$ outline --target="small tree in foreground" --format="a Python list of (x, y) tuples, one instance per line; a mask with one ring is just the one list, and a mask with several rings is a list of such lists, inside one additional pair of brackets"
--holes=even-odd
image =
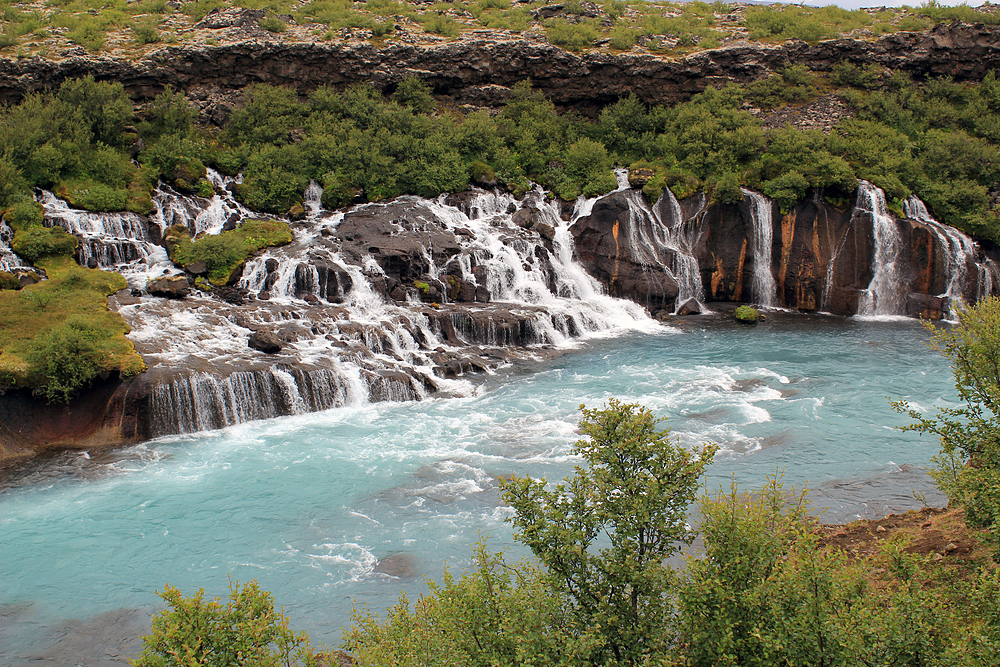
[(317, 664), (304, 633), (295, 634), (288, 626), (288, 620), (282, 612), (275, 610), (271, 593), (260, 590), (255, 579), (240, 587), (239, 582), (230, 580), (230, 594), (228, 602), (224, 604), (217, 598), (205, 601), (203, 588), (190, 597), (185, 597), (180, 590), (169, 585), (159, 595), (171, 606), (153, 617), (151, 634), (143, 638), (143, 652), (131, 663), (135, 667), (231, 667), (237, 665), (251, 667), (290, 667), (294, 665), (312, 667)]
[(957, 307), (959, 324), (949, 329), (936, 327), (928, 322), (925, 326), (934, 334), (929, 345), (951, 361), (960, 403), (957, 407), (941, 407), (931, 417), (913, 410), (905, 400), (891, 402), (893, 409), (914, 419), (914, 423), (903, 429), (938, 435), (942, 448), (941, 454), (933, 459), (938, 468), (930, 473), (950, 501), (964, 506), (967, 521), (971, 526), (990, 529), (994, 540), (1000, 542), (1000, 397), (1000, 300), (990, 296), (972, 307)]
[(711, 461), (716, 448), (708, 444), (699, 452), (690, 452), (668, 438), (669, 430), (657, 430), (658, 419), (647, 408), (610, 399), (605, 409), (583, 409), (580, 429), (589, 439), (577, 441), (574, 451), (588, 462), (563, 483), (549, 489), (544, 481), (522, 476), (503, 483), (503, 497), (515, 511), (516, 538), (530, 548), (552, 575), (553, 583), (565, 598), (580, 632), (597, 634), (603, 641), (597, 647), (591, 662), (641, 663), (645, 658), (662, 653), (672, 639), (668, 629), (673, 605), (670, 593), (674, 574), (663, 561), (692, 541), (694, 534), (686, 524), (687, 510), (696, 497), (705, 466)]

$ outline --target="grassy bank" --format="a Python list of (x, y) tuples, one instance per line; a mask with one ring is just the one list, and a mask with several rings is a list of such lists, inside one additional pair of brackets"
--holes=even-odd
[(129, 330), (123, 319), (108, 309), (107, 296), (126, 286), (123, 278), (118, 274), (80, 267), (69, 255), (52, 255), (37, 259), (36, 266), (45, 270), (48, 280), (17, 290), (0, 290), (0, 385), (30, 387), (50, 401), (67, 401), (80, 389), (101, 374), (114, 372), (126, 377), (140, 373), (146, 366), (126, 336)]
[(613, 51), (634, 50), (678, 56), (739, 41), (775, 42), (795, 38), (811, 42), (843, 36), (867, 39), (899, 31), (917, 31), (956, 21), (988, 23), (1000, 22), (993, 8), (945, 7), (932, 2), (915, 7), (846, 10), (835, 7), (761, 6), (724, 3), (605, 0), (594, 2), (576, 0), (558, 5), (540, 0), (517, 2), (510, 0), (443, 0), (432, 3), (380, 0), (357, 2), (350, 0), (196, 0), (176, 6), (163, 0), (27, 2), (20, 0), (1, 0), (0, 7), (5, 24), (0, 35), (0, 54), (53, 56), (69, 43), (93, 52), (112, 51), (120, 55), (137, 57), (164, 44), (192, 43), (216, 39), (216, 34), (197, 25), (213, 10), (246, 9), (256, 10), (250, 26), (289, 41), (341, 40), (369, 40), (379, 43), (400, 39), (426, 41), (452, 39), (476, 30), (488, 30), (514, 37), (529, 32), (570, 50), (598, 48)]

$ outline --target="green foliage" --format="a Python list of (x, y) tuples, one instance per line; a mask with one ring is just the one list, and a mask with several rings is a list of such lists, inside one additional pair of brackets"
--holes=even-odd
[(590, 23), (584, 22), (575, 23), (558, 19), (553, 19), (545, 23), (547, 39), (553, 44), (575, 52), (590, 46), (598, 39), (599, 33)]
[(16, 203), (4, 213), (4, 218), (9, 225), (16, 230), (19, 229), (26, 229), (33, 226), (41, 226), (43, 222), (43, 216), (44, 210), (42, 206), (36, 202), (30, 199), (25, 198)]
[(111, 146), (120, 145), (125, 126), (132, 118), (132, 103), (124, 91), (123, 85), (118, 82), (109, 83), (96, 81), (92, 75), (79, 79), (68, 79), (62, 83), (57, 94), (57, 99), (78, 112), (82, 120), (89, 128), (95, 141)]
[(859, 67), (845, 60), (833, 65), (829, 78), (831, 83), (836, 86), (844, 87), (848, 86), (865, 89), (872, 89), (878, 86), (883, 70), (875, 64), (869, 64)]
[(663, 651), (670, 643), (663, 630), (668, 626), (673, 607), (668, 596), (673, 574), (663, 561), (694, 538), (685, 523), (688, 504), (694, 499), (704, 467), (710, 462), (716, 448), (707, 445), (696, 455), (668, 439), (669, 432), (656, 430), (658, 420), (648, 409), (610, 399), (605, 409), (583, 409), (580, 430), (590, 439), (577, 441), (573, 451), (585, 459), (587, 468), (578, 468), (575, 475), (550, 490), (544, 480), (516, 477), (502, 484), (503, 497), (515, 512), (516, 539), (528, 546), (552, 575), (557, 590), (569, 603), (569, 612), (582, 632), (602, 638), (592, 659), (598, 663), (609, 660), (635, 665)]
[(267, 16), (259, 21), (260, 26), (269, 32), (281, 34), (287, 30), (287, 24), (279, 18), (274, 16)]
[(137, 667), (185, 667), (196, 665), (211, 667), (229, 667), (235, 665), (251, 665), (263, 667), (289, 667), (293, 665), (312, 666), (317, 664), (306, 635), (289, 630), (287, 617), (280, 611), (276, 611), (271, 594), (260, 590), (255, 580), (240, 586), (239, 582), (230, 580), (230, 598), (223, 604), (219, 598), (204, 600), (204, 589), (187, 598), (179, 590), (168, 584), (159, 594), (171, 607), (153, 616), (151, 635), (143, 636), (143, 651), (131, 664)]
[(136, 22), (131, 27), (136, 43), (141, 45), (148, 44), (157, 43), (161, 41), (161, 37), (159, 27), (160, 23), (160, 19), (150, 16), (142, 20)]
[(760, 314), (757, 309), (747, 305), (742, 305), (737, 307), (734, 313), (734, 318), (739, 322), (753, 324), (757, 322), (760, 318)]
[(5, 271), (0, 271), (0, 290), (14, 290), (19, 289), (19, 281), (16, 275)]
[(809, 184), (808, 180), (801, 174), (796, 171), (790, 171), (763, 183), (763, 192), (776, 202), (783, 213), (787, 212), (800, 200), (804, 197)]
[(30, 375), (36, 386), (35, 392), (46, 398), (49, 403), (58, 402), (68, 403), (80, 390), (91, 383), (107, 365), (109, 353), (104, 347), (109, 342), (100, 328), (92, 324), (88, 318), (78, 315), (69, 318), (66, 322), (45, 332), (32, 348), (27, 358), (31, 368)]
[(739, 183), (739, 180), (736, 174), (730, 172), (725, 174), (709, 183), (709, 189), (711, 192), (713, 200), (722, 203), (737, 203), (743, 200), (744, 195)]
[(57, 226), (49, 228), (35, 225), (17, 229), (12, 246), (13, 251), (30, 262), (35, 262), (44, 257), (54, 255), (71, 255), (75, 252), (77, 245), (77, 238), (69, 234), (61, 227)]
[(502, 555), (488, 552), (483, 542), (475, 546), (472, 569), (458, 578), (445, 569), (441, 584), (429, 583), (429, 592), (411, 606), (406, 596), (401, 596), (399, 603), (388, 610), (385, 618), (355, 609), (350, 630), (345, 634), (342, 646), (356, 657), (360, 664), (373, 666), (412, 665), (431, 667), (460, 665), (487, 667), (493, 665), (579, 665), (594, 649), (595, 637), (585, 634), (577, 634), (546, 574), (531, 562), (525, 561), (511, 565), (505, 562)]
[(893, 409), (912, 418), (914, 422), (903, 429), (936, 435), (940, 440), (942, 450), (936, 460), (937, 468), (932, 475), (949, 500), (964, 507), (967, 522), (971, 525), (989, 529), (995, 542), (1000, 545), (1000, 382), (1000, 299), (989, 297), (968, 308), (956, 303), (959, 324), (951, 328), (938, 328), (929, 323), (925, 325), (934, 334), (930, 346), (951, 361), (960, 403), (955, 407), (941, 407), (929, 416), (914, 410), (902, 399), (891, 403)]
[(435, 101), (431, 94), (431, 87), (415, 75), (407, 75), (401, 80), (391, 98), (401, 105), (410, 109), (414, 112), (424, 114), (432, 112), (437, 106)]
[(224, 285), (229, 283), (236, 270), (254, 253), (266, 247), (280, 246), (291, 242), (293, 237), (287, 223), (280, 220), (245, 220), (237, 229), (203, 237), (192, 242), (184, 226), (173, 226), (164, 233), (165, 240), (169, 243), (171, 260), (182, 267), (202, 260), (206, 263), (208, 280), (215, 285)]

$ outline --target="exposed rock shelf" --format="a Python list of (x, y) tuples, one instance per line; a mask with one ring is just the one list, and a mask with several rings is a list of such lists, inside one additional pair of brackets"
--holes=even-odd
[(381, 48), (366, 42), (348, 41), (290, 43), (270, 34), (216, 46), (205, 44), (168, 46), (135, 59), (112, 55), (74, 55), (56, 60), (37, 57), (0, 59), (0, 101), (16, 101), (26, 92), (54, 87), (64, 79), (92, 74), (96, 79), (121, 81), (134, 99), (151, 98), (168, 84), (200, 101), (205, 113), (220, 122), (227, 112), (229, 96), (252, 83), (287, 85), (305, 93), (323, 85), (341, 86), (366, 81), (383, 90), (392, 88), (406, 74), (416, 74), (431, 85), (437, 94), (453, 96), (459, 102), (493, 107), (504, 101), (506, 88), (526, 78), (556, 103), (582, 110), (595, 109), (632, 92), (649, 103), (672, 104), (726, 81), (743, 82), (760, 78), (791, 64), (805, 63), (815, 71), (828, 71), (836, 62), (874, 63), (920, 77), (949, 75), (957, 80), (977, 80), (1000, 65), (1000, 26), (955, 24), (923, 33), (899, 32), (875, 40), (839, 39), (810, 44), (796, 40), (773, 46), (757, 43), (738, 44), (674, 59), (647, 54), (613, 53), (595, 50), (576, 55), (541, 40), (486, 40), (469, 33), (457, 41), (433, 45), (390, 43)]

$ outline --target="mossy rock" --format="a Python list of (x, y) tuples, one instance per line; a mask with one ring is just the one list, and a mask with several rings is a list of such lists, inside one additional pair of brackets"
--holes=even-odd
[(761, 318), (760, 312), (755, 308), (746, 305), (742, 305), (737, 307), (734, 313), (734, 317), (736, 321), (745, 324), (756, 324)]
[(284, 245), (293, 241), (293, 235), (287, 223), (280, 220), (245, 220), (237, 229), (192, 240), (188, 228), (180, 225), (169, 228), (163, 233), (171, 260), (180, 266), (187, 266), (204, 261), (207, 271), (206, 279), (213, 285), (226, 285), (231, 283), (251, 255), (264, 248)]

